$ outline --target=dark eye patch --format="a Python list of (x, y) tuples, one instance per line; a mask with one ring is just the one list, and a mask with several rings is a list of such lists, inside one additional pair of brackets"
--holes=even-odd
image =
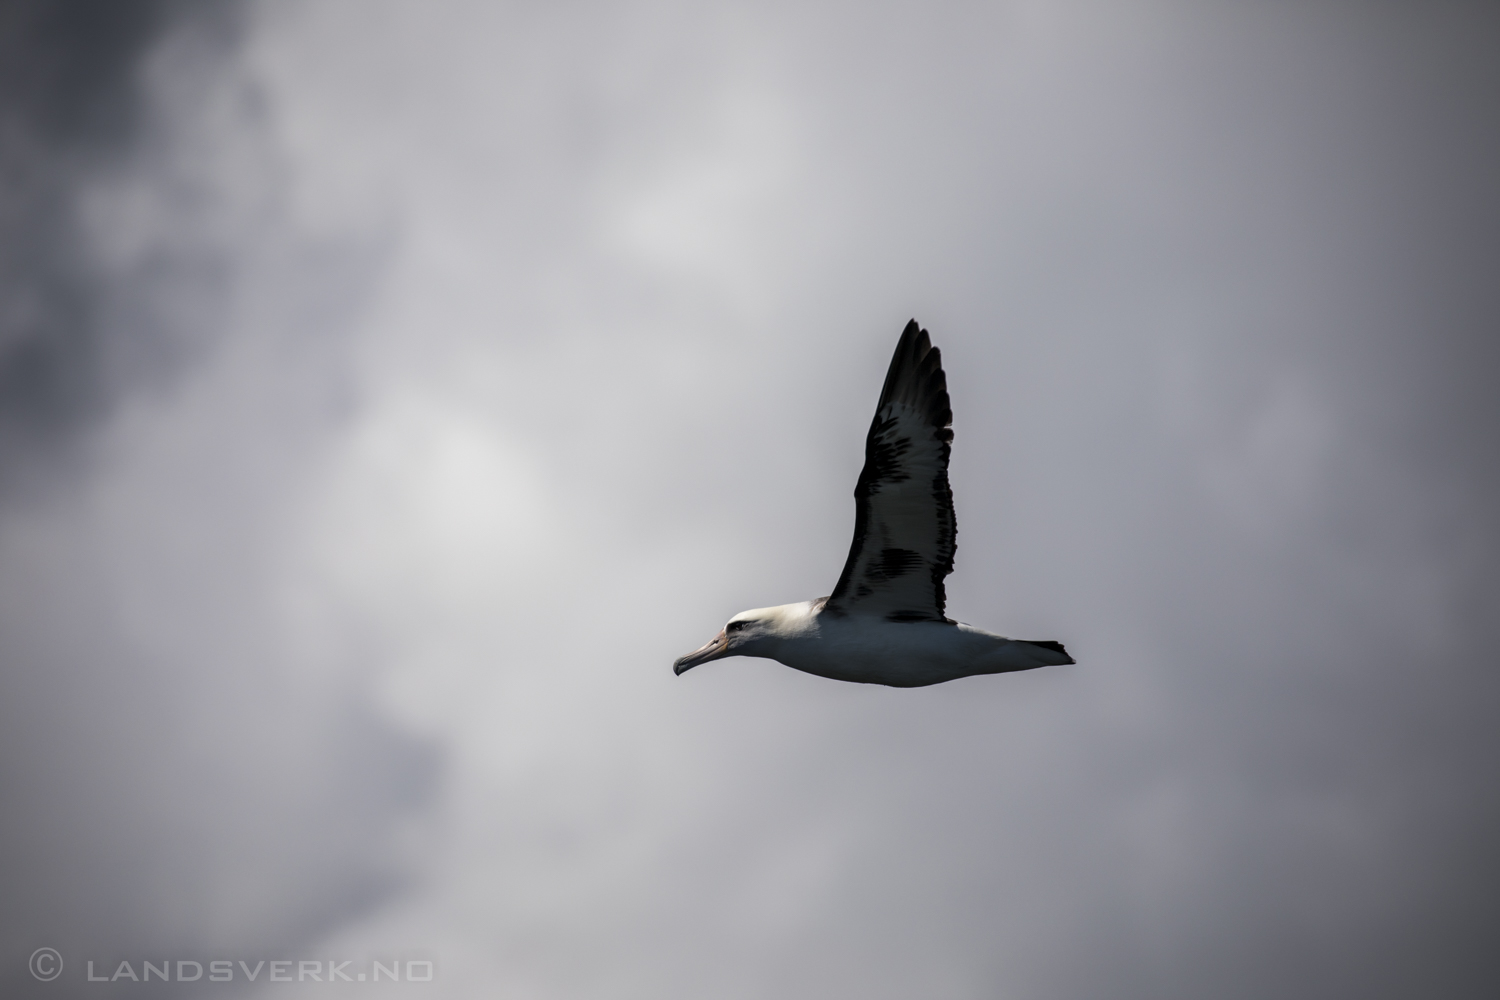
[(736, 631), (742, 628), (748, 623), (745, 621), (732, 621), (725, 627), (729, 631)]

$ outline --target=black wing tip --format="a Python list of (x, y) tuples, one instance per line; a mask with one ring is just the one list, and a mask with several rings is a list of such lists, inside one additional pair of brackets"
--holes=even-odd
[[(912, 318), (903, 330), (890, 365), (877, 409), (877, 415), (889, 403), (899, 401), (918, 406), (926, 415), (930, 423), (941, 431), (952, 423), (952, 414), (940, 350), (931, 343), (928, 333)], [(944, 440), (952, 440), (950, 431)]]
[(1076, 662), (1066, 650), (1062, 643), (1054, 640), (1047, 640), (1041, 641), (1031, 640), (1027, 640), (1028, 644), (1042, 648), (1061, 655), (1066, 658), (1066, 664), (1072, 664)]

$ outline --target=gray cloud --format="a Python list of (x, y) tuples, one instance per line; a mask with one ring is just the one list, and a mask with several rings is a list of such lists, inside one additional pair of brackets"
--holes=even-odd
[[(307, 937), (371, 907), (404, 884), (409, 865), (391, 850), (392, 827), (429, 797), (436, 766), (432, 747), (393, 731), (345, 674), (311, 679), (288, 647), (285, 608), (276, 606), (274, 549), (283, 483), (296, 478), (341, 399), (337, 378), (285, 370), (335, 350), (351, 290), (369, 277), (372, 256), (299, 233), (274, 212), (274, 161), (261, 154), (254, 90), (232, 74), (237, 14), (229, 4), (9, 4), (0, 23), (0, 226), (4, 227), (0, 266), (0, 567), (0, 782), (6, 802), (0, 832), (6, 899), (0, 918), (7, 995), (87, 993), (80, 959), (176, 955), (228, 941), (253, 950)], [(233, 349), (237, 296), (253, 296), (276, 268), (315, 272), (300, 293), (279, 277), (277, 306), (259, 315), (287, 333), (282, 343), (257, 331), (267, 353), (252, 359)], [(59, 947), (70, 962), (64, 982), (38, 984), (26, 969), (27, 956), (38, 946)]]
[[(96, 423), (83, 475), (43, 507), (11, 506), (0, 521), (8, 670), (6, 761), (21, 809), (6, 843), (52, 843), (24, 895), (49, 915), (7, 914), (8, 954), (72, 934), (76, 954), (146, 947), (435, 957), (441, 992), (565, 996), (1326, 996), (1487, 995), (1484, 931), (1495, 924), (1495, 681), (1485, 639), (1496, 606), (1495, 261), (1494, 17), (1473, 7), (1018, 4), (1002, 8), (607, 6), (578, 11), (328, 4), (256, 7), (214, 61), (170, 40), (150, 48), (143, 151), (123, 179), (87, 188), (89, 253), (110, 265), (89, 287), (108, 302), (151, 245), (223, 261), (218, 278), (187, 269), (139, 297), (160, 317), (212, 318), (213, 344)], [(738, 610), (826, 593), (843, 559), (863, 432), (895, 334), (915, 314), (944, 350), (955, 407), (959, 551), (950, 610), (977, 625), (1067, 641), (1080, 666), (902, 692), (834, 685), (761, 661), (726, 661), (675, 679), (668, 665)]]
[[(0, 168), (5, 171), (0, 216), (4, 236), (0, 270), (8, 301), (0, 319), (0, 433), (8, 481), (19, 474), (18, 464), (41, 446), (55, 449), (77, 424), (100, 417), (112, 400), (119, 372), (111, 371), (113, 356), (129, 350), (148, 354), (159, 366), (162, 352), (151, 352), (149, 327), (120, 335), (101, 313), (99, 280), (77, 218), (79, 188), (131, 155), (144, 124), (141, 94), (136, 79), (141, 59), (163, 32), (187, 13), (179, 3), (85, 3), (65, 5), (21, 2), (6, 5), (0, 30), (4, 69), (0, 73)], [(197, 26), (226, 32), (228, 4), (196, 6), (190, 15)]]

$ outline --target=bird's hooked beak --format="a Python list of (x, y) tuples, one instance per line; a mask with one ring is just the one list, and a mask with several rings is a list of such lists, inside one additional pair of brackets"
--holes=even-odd
[(679, 675), (697, 665), (725, 656), (728, 651), (729, 644), (727, 630), (722, 629), (717, 635), (701, 648), (676, 660), (673, 667), (675, 675)]

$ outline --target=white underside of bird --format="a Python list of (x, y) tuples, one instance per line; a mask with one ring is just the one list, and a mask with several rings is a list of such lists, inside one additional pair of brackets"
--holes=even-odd
[(804, 672), (836, 680), (904, 687), (926, 686), (973, 675), (1001, 673), (1072, 663), (1073, 659), (1059, 649), (1004, 637), (958, 622), (891, 622), (868, 616), (835, 617), (819, 613), (823, 599), (741, 612), (704, 647), (677, 660), (674, 669), (679, 675), (697, 665), (727, 656), (739, 655), (769, 658)]
[(944, 580), (953, 568), (957, 525), (947, 473), (952, 416), (940, 354), (914, 320), (904, 330), (893, 357), (866, 443), (866, 460), (855, 489), (856, 513), (854, 537), (842, 574), (829, 597), (736, 614), (712, 641), (673, 664), (677, 675), (708, 661), (736, 655), (771, 658), (801, 671), (837, 680), (909, 687), (930, 685), (972, 675), (1002, 673), (1075, 662), (1059, 642), (1014, 640), (946, 618)]

